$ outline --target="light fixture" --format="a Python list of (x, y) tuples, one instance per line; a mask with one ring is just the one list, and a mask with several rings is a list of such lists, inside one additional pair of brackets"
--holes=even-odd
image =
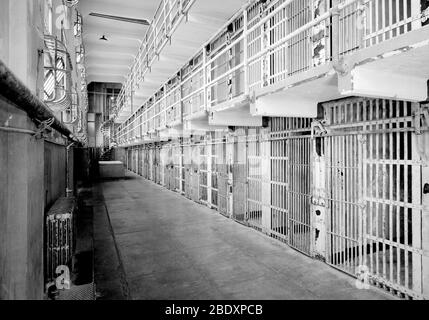
[(108, 41), (108, 39), (104, 36), (106, 35), (101, 35), (103, 36), (99, 38), (99, 40)]
[(89, 15), (92, 16), (101, 18), (108, 19), (125, 22), (139, 24), (147, 26), (151, 25), (150, 24), (150, 22), (148, 20), (144, 19), (139, 19), (126, 17), (111, 15), (104, 14), (91, 12)]

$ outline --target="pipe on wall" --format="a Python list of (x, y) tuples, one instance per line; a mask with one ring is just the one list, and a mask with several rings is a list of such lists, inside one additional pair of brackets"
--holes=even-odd
[(69, 160), (70, 152), (69, 154), (70, 147), (72, 147), (75, 142), (73, 142), (66, 146), (66, 184), (66, 188), (65, 193), (66, 191), (66, 197), (70, 197), (73, 196), (73, 189), (71, 189), (69, 188), (70, 180), (70, 165)]
[(26, 112), (30, 118), (39, 120), (40, 121), (45, 121), (53, 118), (54, 120), (51, 127), (72, 141), (78, 142), (78, 140), (68, 128), (61, 122), (57, 119), (47, 105), (36, 96), (12, 73), (4, 63), (0, 59), (0, 86), (1, 90), (0, 94), (5, 98), (16, 105), (16, 107)]

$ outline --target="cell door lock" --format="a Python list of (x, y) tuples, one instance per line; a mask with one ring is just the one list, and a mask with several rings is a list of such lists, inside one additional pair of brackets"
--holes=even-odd
[(423, 194), (429, 194), (429, 183), (426, 183), (423, 188)]

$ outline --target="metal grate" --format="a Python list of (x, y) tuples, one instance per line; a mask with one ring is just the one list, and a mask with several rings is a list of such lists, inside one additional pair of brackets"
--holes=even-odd
[(96, 300), (96, 295), (95, 284), (93, 283), (88, 283), (90, 284), (78, 285), (79, 286), (73, 285), (69, 289), (65, 290), (61, 290), (59, 291), (59, 295), (56, 300)]

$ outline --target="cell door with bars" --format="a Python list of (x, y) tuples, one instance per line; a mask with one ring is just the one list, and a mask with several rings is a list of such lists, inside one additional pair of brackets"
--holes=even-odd
[(211, 194), (211, 204), (210, 202), (211, 207), (217, 209), (218, 207), (218, 183), (217, 176), (218, 178), (217, 167), (217, 148), (216, 146), (218, 142), (216, 138), (216, 133), (211, 131), (210, 135), (210, 139), (208, 143), (207, 147), (211, 149), (210, 156), (208, 160), (210, 163), (210, 170), (207, 174), (211, 176), (211, 183), (209, 187), (209, 191)]
[(281, 240), (298, 250), (306, 254), (311, 254), (312, 244), (311, 200), (311, 181), (312, 177), (311, 162), (311, 119), (307, 118), (271, 118), (271, 125), (270, 141), (271, 145), (271, 230), (272, 236)]
[(128, 150), (127, 148), (127, 169), (131, 171), (132, 155), (132, 151), (130, 147)]
[(149, 180), (150, 178), (150, 162), (149, 153), (149, 149), (147, 145), (145, 145), (144, 148), (144, 161), (143, 166), (144, 166), (143, 170), (144, 178)]
[(208, 171), (207, 169), (208, 153), (207, 151), (209, 147), (204, 141), (199, 147), (199, 200), (203, 202), (203, 203), (207, 203), (208, 199)]
[(262, 230), (262, 167), (261, 148), (260, 141), (261, 143), (260, 128), (249, 128), (247, 138), (247, 208), (246, 221), (248, 225), (258, 230)]
[(165, 143), (161, 148), (160, 154), (161, 160), (161, 171), (162, 175), (161, 179), (161, 183), (165, 188), (170, 189), (170, 180), (169, 163), (168, 152), (169, 146)]
[(200, 144), (196, 144), (198, 145), (193, 144), (191, 147), (191, 199), (196, 202), (199, 202), (200, 177), (199, 172), (200, 150)]
[(192, 199), (192, 191), (191, 172), (192, 168), (191, 165), (191, 146), (189, 142), (183, 146), (183, 157), (184, 171), (183, 169), (184, 177), (183, 175), (184, 183), (184, 193), (187, 198)]
[(168, 167), (167, 162), (168, 162), (166, 153), (167, 149), (167, 145), (163, 144), (164, 145), (160, 145), (160, 161), (159, 163), (160, 181), (159, 183), (163, 186), (167, 188), (168, 188)]
[(162, 168), (161, 169), (160, 156), (160, 147), (159, 145), (155, 145), (154, 150), (154, 161), (155, 161), (154, 165), (155, 173), (155, 177), (154, 182), (158, 184), (160, 184), (161, 180), (161, 176), (160, 172)]
[(131, 167), (132, 165), (132, 150), (133, 149), (129, 148), (127, 154), (128, 154), (127, 165), (127, 169), (130, 171), (132, 171)]
[(138, 171), (137, 169), (138, 175), (142, 176), (143, 174), (143, 148), (140, 146), (138, 149)]
[(247, 207), (247, 133), (245, 128), (237, 128), (235, 134), (236, 134), (235, 138), (233, 156), (233, 170), (232, 174), (233, 180), (233, 209), (232, 216), (236, 221), (240, 222), (244, 222), (246, 217)]
[(130, 154), (129, 161), (129, 170), (132, 171), (133, 171), (133, 165), (134, 155), (133, 148), (130, 148), (129, 151), (129, 156)]
[(170, 144), (169, 143), (167, 150), (167, 162), (166, 166), (167, 170), (167, 182), (168, 180), (167, 186), (169, 190), (175, 190), (175, 176), (174, 157), (174, 145)]
[(229, 216), (229, 194), (228, 173), (229, 175), (227, 160), (227, 146), (226, 137), (220, 133), (215, 133), (219, 136), (219, 140), (216, 144), (216, 148), (217, 162), (216, 166), (217, 170), (218, 196), (218, 201), (217, 199), (218, 207), (218, 211), (225, 216)]
[(174, 175), (174, 189), (175, 191), (179, 191), (181, 190), (182, 178), (181, 180), (182, 170), (182, 147), (180, 146), (180, 142), (176, 142), (174, 146), (173, 147), (173, 155)]
[(368, 280), (398, 295), (414, 298), (422, 298), (428, 291), (423, 275), (427, 276), (428, 260), (425, 256), (422, 243), (424, 220), (422, 198), (422, 172), (429, 162), (421, 157), (421, 149), (428, 148), (419, 144), (419, 137), (416, 133), (415, 120), (421, 109), (419, 104), (401, 101), (375, 99), (353, 98), (323, 105), (328, 135), (325, 139), (327, 203), (327, 262), (336, 267), (355, 276), (365, 274)]
[(154, 165), (155, 161), (154, 156), (154, 147), (153, 145), (149, 145), (148, 149), (149, 155), (149, 180), (153, 181), (155, 180), (154, 169)]
[(132, 154), (132, 171), (135, 173), (137, 173), (137, 167), (138, 159), (137, 148), (135, 147), (133, 147), (132, 152), (133, 156)]

